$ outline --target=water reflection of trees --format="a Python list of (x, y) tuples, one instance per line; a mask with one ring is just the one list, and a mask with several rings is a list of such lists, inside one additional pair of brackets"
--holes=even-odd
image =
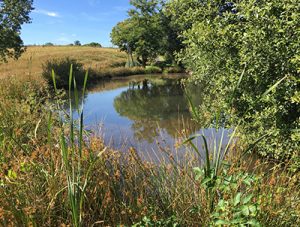
[(176, 136), (179, 130), (188, 127), (194, 131), (197, 129), (196, 125), (191, 120), (191, 115), (190, 115), (187, 101), (184, 95), (184, 91), (179, 81), (180, 80), (168, 79), (164, 79), (159, 81), (155, 81), (145, 80), (140, 83), (131, 83), (128, 89), (115, 98), (114, 103), (115, 110), (121, 115), (133, 120), (132, 128), (137, 139), (145, 139), (151, 143), (155, 137), (159, 135), (160, 129), (165, 130), (170, 135), (174, 137)]

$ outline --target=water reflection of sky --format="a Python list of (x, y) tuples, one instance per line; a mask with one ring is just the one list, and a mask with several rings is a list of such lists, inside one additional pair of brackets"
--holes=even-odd
[[(86, 95), (84, 103), (84, 107), (85, 125), (94, 130), (100, 130), (101, 135), (103, 135), (105, 143), (117, 149), (124, 148), (133, 147), (140, 151), (146, 152), (153, 158), (152, 152), (158, 151), (159, 146), (169, 147), (171, 150), (175, 150), (174, 146), (180, 130), (189, 127), (192, 134), (199, 132), (200, 128), (192, 121), (188, 109), (187, 103), (183, 93), (182, 88), (178, 85), (177, 80), (161, 79), (161, 76), (150, 77), (156, 79), (155, 86), (150, 82), (146, 88), (141, 86), (138, 88), (129, 88), (129, 83), (133, 81), (135, 82), (142, 81), (144, 77), (122, 79), (122, 81), (115, 81), (116, 86), (108, 86), (100, 85), (100, 89), (95, 88)], [(222, 135), (213, 129), (201, 130), (209, 140), (214, 141), (212, 137), (219, 137)], [(198, 139), (197, 146), (201, 147), (203, 142)], [(197, 100), (197, 95), (193, 98)]]

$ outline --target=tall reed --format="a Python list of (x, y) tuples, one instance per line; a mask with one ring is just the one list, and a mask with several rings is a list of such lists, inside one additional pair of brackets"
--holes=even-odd
[[(69, 109), (69, 113), (66, 117), (68, 123), (64, 123), (61, 119), (60, 145), (62, 160), (64, 166), (64, 170), (67, 181), (68, 199), (69, 205), (71, 210), (72, 218), (72, 222), (75, 227), (82, 226), (82, 209), (84, 198), (85, 191), (88, 183), (89, 171), (87, 171), (86, 175), (83, 175), (82, 167), (83, 155), (83, 145), (84, 141), (83, 136), (84, 131), (83, 116), (83, 99), (80, 107), (79, 103), (79, 99), (77, 86), (75, 77), (73, 74), (73, 65), (71, 65), (69, 75), (69, 88), (68, 95)], [(85, 75), (82, 92), (83, 97), (84, 96), (86, 89), (87, 80), (88, 76), (88, 70)], [(52, 69), (52, 76), (54, 87), (56, 94), (58, 91), (56, 86), (55, 73)], [(78, 128), (76, 124), (73, 114), (74, 111), (77, 111), (79, 117)], [(73, 106), (72, 101), (72, 88), (74, 91), (75, 106)], [(68, 124), (69, 130), (66, 134), (64, 124)], [(49, 127), (51, 124), (51, 117), (49, 117)], [(57, 104), (60, 111), (59, 101)]]

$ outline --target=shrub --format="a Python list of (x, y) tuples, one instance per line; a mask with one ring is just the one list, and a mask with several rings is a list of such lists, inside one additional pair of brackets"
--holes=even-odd
[(54, 46), (54, 44), (50, 42), (48, 42), (43, 45), (44, 46)]
[(52, 70), (55, 72), (56, 84), (58, 88), (68, 88), (69, 79), (70, 67), (72, 64), (73, 66), (73, 75), (75, 76), (78, 87), (79, 86), (83, 84), (85, 74), (85, 70), (83, 68), (83, 64), (79, 63), (74, 59), (67, 58), (63, 59), (53, 59), (48, 61), (44, 64), (43, 65), (43, 71), (42, 75), (45, 80), (50, 84), (48, 85), (53, 85), (52, 74)]
[[(201, 115), (214, 116), (206, 113), (214, 113), (222, 106), (227, 115), (232, 117), (230, 123), (234, 125), (240, 124), (241, 141), (251, 144), (262, 136), (267, 135), (256, 149), (259, 154), (280, 160), (291, 159), (300, 164), (299, 160), (300, 142), (299, 144), (300, 110), (299, 91), (300, 87), (299, 74), (300, 63), (299, 52), (300, 41), (299, 36), (300, 5), (297, 0), (282, 1), (278, 0), (268, 1), (254, 1), (235, 1), (235, 3), (225, 3), (221, 1), (207, 1), (185, 10), (188, 16), (179, 17), (177, 24), (185, 23), (189, 29), (184, 31), (186, 49), (182, 53), (180, 58), (193, 73), (193, 82), (204, 85), (203, 93), (207, 94), (204, 101), (200, 107)], [(262, 99), (263, 93), (280, 81), (277, 88)], [(239, 88), (235, 89), (239, 82)], [(194, 3), (198, 1), (190, 0)]]
[(186, 71), (184, 69), (178, 66), (171, 66), (173, 67), (168, 67), (163, 70), (164, 73), (183, 73)]
[(160, 73), (162, 72), (162, 69), (160, 67), (154, 66), (146, 66), (145, 71), (147, 74)]
[(86, 44), (83, 46), (97, 47), (101, 48), (103, 46), (99, 43), (95, 42), (91, 42), (91, 43)]

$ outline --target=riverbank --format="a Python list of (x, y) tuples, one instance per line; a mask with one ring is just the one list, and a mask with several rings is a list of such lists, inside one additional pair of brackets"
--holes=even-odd
[[(179, 141), (173, 146), (183, 146), (188, 155), (180, 162), (170, 153), (168, 147), (161, 146), (156, 152), (165, 154), (166, 158), (158, 165), (149, 161), (143, 161), (137, 154), (142, 152), (131, 149), (123, 153), (105, 146), (101, 138), (94, 137), (87, 132), (83, 134), (85, 142), (81, 146), (75, 142), (73, 146), (62, 141), (71, 141), (70, 125), (76, 126), (73, 122), (60, 123), (58, 117), (51, 111), (58, 107), (49, 101), (50, 95), (47, 84), (29, 77), (16, 78), (1, 80), (0, 87), (0, 194), (0, 223), (5, 226), (14, 225), (56, 226), (71, 225), (77, 219), (82, 226), (101, 225), (105, 226), (128, 225), (145, 226), (149, 225), (160, 226), (175, 225), (179, 226), (235, 225), (241, 224), (254, 226), (259, 224), (263, 226), (298, 226), (300, 222), (300, 176), (296, 173), (291, 173), (276, 165), (268, 168), (268, 162), (258, 160), (254, 161), (239, 159), (239, 152), (243, 147), (242, 143), (231, 146), (229, 154), (219, 170), (214, 182), (203, 176), (205, 168), (199, 164), (199, 158), (190, 146), (184, 145)], [(76, 142), (81, 131), (73, 127)], [(216, 192), (212, 198), (210, 192)]]

